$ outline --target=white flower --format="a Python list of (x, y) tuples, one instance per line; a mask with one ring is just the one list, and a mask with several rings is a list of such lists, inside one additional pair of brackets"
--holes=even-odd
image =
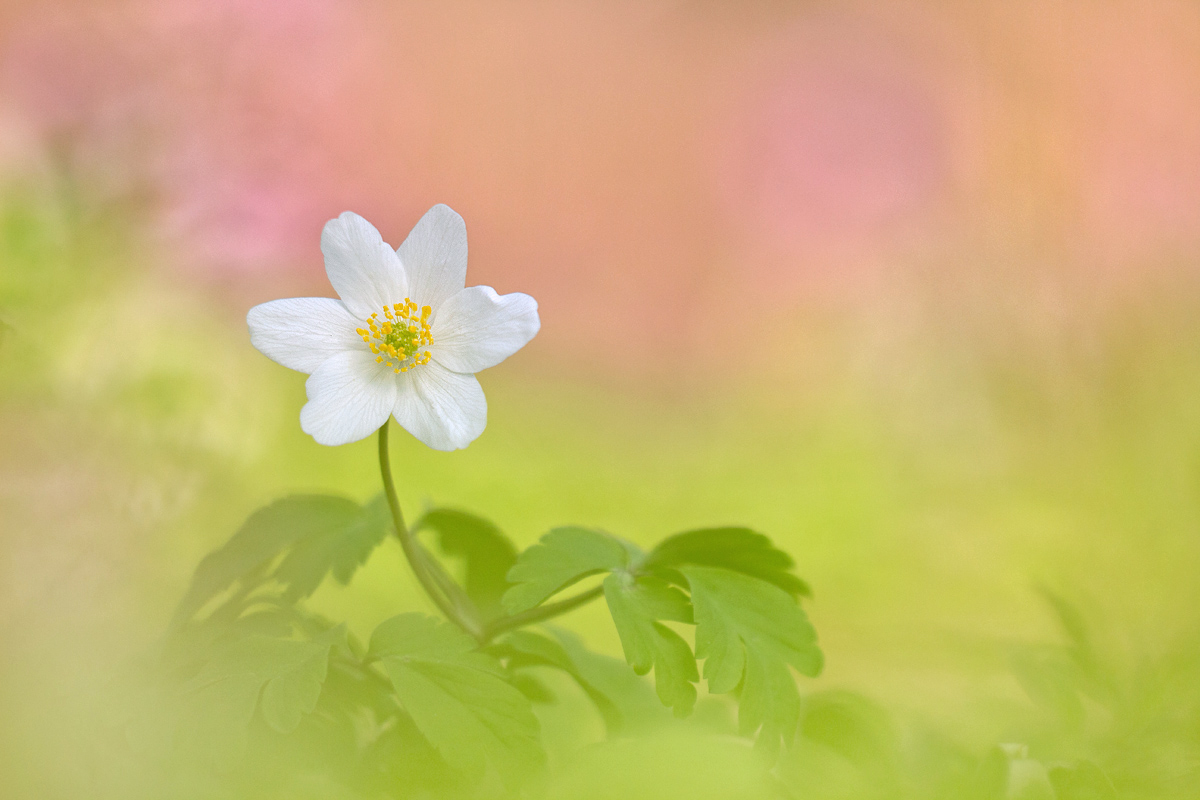
[(251, 308), (247, 316), (252, 345), (277, 363), (311, 375), (306, 382), (308, 401), (300, 413), (301, 428), (321, 444), (338, 445), (360, 440), (380, 428), (392, 414), (400, 425), (431, 448), (445, 451), (467, 447), (486, 427), (487, 403), (474, 373), (500, 363), (530, 341), (540, 328), (536, 300), (520, 292), (501, 296), (488, 286), (464, 288), (467, 263), (466, 226), (459, 215), (443, 204), (428, 210), (396, 252), (384, 242), (374, 226), (349, 211), (326, 223), (320, 241), (329, 280), (340, 298), (300, 298), (271, 301)]

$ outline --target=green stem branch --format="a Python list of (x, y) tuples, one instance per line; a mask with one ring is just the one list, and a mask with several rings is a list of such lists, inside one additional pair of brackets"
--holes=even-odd
[(599, 586), (563, 600), (534, 608), (517, 614), (496, 619), (481, 627), (469, 599), (458, 585), (422, 547), (406, 524), (399, 503), (391, 471), (388, 444), (389, 419), (379, 430), (378, 445), (381, 474), (386, 496), (396, 533), (410, 567), (421, 586), (445, 617), (483, 644), (508, 631), (547, 620), (568, 612), (597, 598), (603, 593), (603, 587)]
[(411, 569), (424, 590), (446, 618), (475, 638), (481, 638), (482, 633), (476, 620), (456, 603), (444, 587), (449, 576), (435, 575), (435, 570), (440, 569), (423, 550), (405, 523), (391, 473), (388, 440), (389, 419), (379, 430), (378, 444), (380, 468), (386, 496), (393, 520), (396, 533)]
[(603, 594), (603, 586), (596, 587), (564, 600), (530, 609), (521, 613), (493, 620), (485, 626), (479, 637), (484, 644), (502, 633), (546, 620), (568, 612), (595, 599)]

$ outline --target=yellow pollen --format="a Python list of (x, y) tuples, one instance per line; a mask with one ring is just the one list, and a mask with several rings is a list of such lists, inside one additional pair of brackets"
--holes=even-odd
[(381, 312), (372, 313), (365, 323), (367, 328), (356, 328), (356, 332), (367, 345), (370, 352), (377, 355), (376, 362), (384, 364), (398, 374), (431, 362), (432, 352), (423, 348), (434, 344), (430, 322), (432, 306), (422, 306), (408, 297), (402, 302), (382, 306)]

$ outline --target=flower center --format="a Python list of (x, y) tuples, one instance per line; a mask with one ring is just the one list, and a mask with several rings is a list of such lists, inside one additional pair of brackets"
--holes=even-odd
[(405, 372), (417, 366), (429, 363), (432, 354), (427, 350), (421, 353), (420, 348), (434, 344), (429, 321), (432, 310), (428, 305), (421, 307), (409, 298), (405, 298), (404, 302), (383, 307), (382, 314), (374, 313), (366, 321), (367, 327), (355, 329), (373, 353), (377, 354), (376, 361), (393, 368), (395, 373)]

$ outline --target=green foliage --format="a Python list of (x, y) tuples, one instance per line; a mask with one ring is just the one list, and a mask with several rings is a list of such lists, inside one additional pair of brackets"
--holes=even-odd
[(252, 636), (232, 642), (220, 650), (201, 670), (188, 687), (200, 706), (236, 706), (234, 717), (248, 725), (257, 703), (267, 724), (276, 731), (286, 734), (297, 727), (303, 714), (310, 713), (315, 707), (327, 672), (330, 649), (340, 641), (344, 644), (346, 634), (344, 628), (340, 626), (315, 640), (303, 641)]
[(515, 585), (503, 596), (504, 609), (511, 615), (533, 608), (558, 592), (591, 575), (613, 570), (628, 565), (631, 555), (628, 545), (603, 532), (575, 526), (555, 528), (541, 538), (540, 542), (522, 553), (508, 574), (508, 580)]
[(1017, 645), (1010, 651), (1010, 665), (1014, 676), (1031, 700), (1060, 724), (1064, 730), (1077, 735), (1085, 725), (1090, 704), (1112, 707), (1116, 698), (1112, 683), (1113, 679), (1096, 650), (1089, 631), (1079, 610), (1060, 596), (1042, 586), (1037, 590), (1057, 622), (1066, 643), (1038, 643)]
[(517, 560), (516, 548), (493, 523), (470, 513), (451, 509), (432, 509), (426, 513), (412, 526), (415, 533), (428, 529), (437, 533), (439, 549), (447, 556), (462, 559), (465, 563), (464, 591), (474, 604), (481, 620), (494, 619), (503, 613), (501, 599), (510, 586), (507, 575)]
[[(799, 694), (788, 666), (815, 677), (823, 664), (814, 631), (794, 598), (808, 592), (808, 586), (789, 572), (793, 561), (763, 536), (743, 528), (721, 528), (693, 531), (670, 537), (643, 558), (630, 545), (599, 531), (574, 527), (556, 529), (520, 556), (508, 579), (515, 584), (503, 600), (510, 613), (526, 611), (587, 576), (607, 571), (604, 593), (627, 660), (638, 675), (654, 670), (657, 694), (679, 716), (689, 715), (696, 701), (697, 657), (709, 658), (704, 669), (711, 693), (741, 692), (740, 730), (748, 736), (763, 728), (760, 744), (769, 754), (777, 751), (779, 740), (791, 741), (799, 718)], [(704, 614), (697, 635), (698, 652), (695, 656), (685, 639), (663, 622), (693, 623), (692, 603)], [(670, 582), (691, 591), (692, 599)]]
[(804, 581), (790, 571), (794, 566), (793, 558), (772, 544), (768, 537), (745, 528), (735, 527), (724, 527), (689, 531), (668, 537), (651, 551), (643, 566), (649, 570), (657, 570), (672, 574), (671, 568), (686, 565), (707, 566), (740, 572), (776, 585), (794, 596), (811, 596), (811, 589)]
[(212, 601), (239, 583), (244, 594), (273, 580), (282, 587), (284, 600), (291, 604), (310, 595), (330, 572), (343, 584), (348, 583), (357, 568), (383, 539), (392, 527), (382, 495), (364, 506), (344, 498), (315, 495), (300, 495), (285, 498), (255, 512), (223, 547), (205, 557), (198, 566), (190, 587), (175, 611), (173, 628), (185, 623)]
[(349, 583), (354, 573), (392, 529), (384, 497), (380, 495), (364, 506), (357, 507), (337, 522), (297, 540), (275, 570), (273, 578), (286, 586), (285, 598), (289, 601), (294, 602), (310, 595), (316, 590), (326, 575), (331, 573), (338, 582), (344, 585)]
[(863, 696), (842, 690), (829, 690), (811, 694), (804, 698), (799, 733), (808, 741), (820, 744), (856, 764), (869, 767), (876, 772), (894, 769), (898, 745), (895, 732), (885, 711)]
[(431, 742), (448, 764), (474, 776), (483, 775), (485, 760), (494, 766), (509, 786), (514, 786), (543, 760), (537, 719), (532, 712), (529, 699), (506, 680), (502, 666), (494, 657), (478, 651), (476, 642), (449, 624), (424, 615), (412, 613), (399, 615), (381, 624), (372, 635), (369, 656), (380, 659), (390, 678), (401, 703), (423, 735)]
[(565, 630), (549, 628), (550, 636), (526, 630), (515, 631), (498, 642), (495, 649), (507, 656), (509, 668), (516, 669), (537, 666), (555, 667), (569, 675), (591, 699), (604, 720), (610, 735), (626, 734), (653, 727), (660, 723), (662, 707), (651, 689), (630, 671), (624, 662), (587, 650), (576, 636)]
[(763, 728), (757, 743), (768, 752), (775, 752), (781, 739), (790, 744), (800, 717), (800, 698), (788, 665), (809, 676), (817, 676), (823, 664), (821, 651), (817, 648), (815, 631), (793, 598), (773, 584), (740, 573), (709, 567), (689, 566), (681, 569), (689, 584), (696, 617), (696, 656), (706, 659), (703, 672), (711, 693), (726, 693), (740, 689), (739, 732), (748, 736)]
[(347, 647), (345, 626), (339, 626), (309, 640), (287, 639), (255, 634), (224, 642), (213, 648), (209, 658), (194, 676), (179, 687), (180, 705), (192, 740), (222, 761), (236, 756), (244, 746), (249, 728), (257, 710), (268, 727), (278, 733), (290, 733), (298, 727), (303, 716), (313, 713), (327, 675), (331, 650)]
[[(561, 705), (548, 669), (568, 675), (590, 700), (614, 745), (629, 736), (663, 735), (673, 721), (703, 707), (691, 729), (727, 732), (754, 739), (765, 779), (797, 797), (867, 798), (936, 797), (970, 800), (1112, 800), (1118, 797), (1106, 772), (1093, 761), (1055, 761), (1052, 754), (1021, 744), (998, 744), (977, 757), (967, 752), (942, 753), (937, 771), (908, 790), (902, 772), (912, 742), (902, 746), (887, 715), (870, 701), (848, 692), (826, 691), (803, 696), (793, 673), (815, 678), (824, 666), (815, 632), (799, 602), (808, 587), (790, 572), (792, 561), (761, 535), (742, 528), (715, 528), (677, 534), (646, 553), (608, 533), (580, 527), (556, 528), (520, 555), (494, 524), (466, 512), (433, 508), (414, 527), (433, 536), (439, 553), (462, 563), (465, 594), (492, 626), (478, 636), (424, 613), (402, 613), (378, 625), (365, 648), (340, 626), (305, 609), (304, 601), (328, 574), (346, 583), (392, 527), (381, 498), (364, 506), (337, 497), (288, 497), (255, 513), (224, 546), (203, 560), (177, 613), (162, 664), (160, 695), (176, 721), (169, 731), (142, 730), (141, 740), (173, 741), (175, 751), (290, 791), (300, 775), (323, 775), (318, 795), (355, 797), (494, 797), (534, 791), (547, 756), (535, 704)], [(1070, 731), (1079, 732), (1090, 706), (1102, 705), (1113, 718), (1125, 714), (1113, 674), (1078, 610), (1058, 596), (1042, 590), (1065, 641), (1013, 647), (1012, 666), (1031, 698)], [(589, 651), (570, 631), (540, 623), (572, 606), (546, 602), (583, 578), (597, 575), (625, 660)], [(736, 701), (736, 726), (713, 698), (698, 698), (701, 673), (709, 695), (728, 695)], [(1154, 746), (1126, 743), (1149, 762)]]
[[(163, 662), (165, 681), (183, 701), (181, 715), (189, 748), (209, 740), (222, 761), (231, 762), (241, 752), (270, 753), (281, 736), (309, 743), (313, 764), (355, 762), (343, 782), (384, 796), (471, 791), (517, 791), (546, 760), (534, 703), (555, 704), (555, 695), (543, 682), (546, 668), (565, 672), (590, 698), (611, 737), (651, 730), (691, 713), (697, 702), (698, 657), (707, 659), (704, 669), (710, 692), (738, 695), (742, 735), (758, 734), (762, 749), (771, 754), (795, 735), (799, 722), (799, 693), (790, 668), (815, 676), (822, 662), (813, 631), (797, 601), (808, 588), (789, 571), (792, 561), (761, 535), (737, 527), (695, 531), (672, 537), (645, 557), (634, 545), (601, 531), (576, 526), (555, 528), (520, 555), (496, 526), (474, 514), (434, 508), (419, 519), (410, 533), (431, 532), (441, 554), (463, 564), (464, 587), (451, 587), (489, 626), (477, 628), (416, 613), (399, 614), (378, 625), (365, 649), (341, 627), (306, 610), (303, 603), (329, 574), (345, 584), (393, 526), (381, 497), (364, 506), (342, 498), (306, 495), (286, 498), (254, 513), (229, 541), (202, 561), (175, 615)], [(554, 627), (521, 629), (573, 608), (576, 603), (542, 605), (583, 578), (604, 574), (601, 586), (575, 595), (582, 602), (604, 595), (623, 650), (625, 661), (591, 652), (570, 632)], [(697, 653), (684, 636), (696, 626)], [(450, 579), (439, 563), (427, 567)], [(641, 677), (654, 671), (653, 687)]]
[(625, 571), (608, 575), (604, 582), (604, 593), (627, 660), (637, 674), (643, 675), (654, 669), (658, 697), (680, 717), (690, 714), (697, 699), (694, 684), (699, 678), (692, 651), (684, 639), (659, 621), (664, 620), (692, 623), (692, 610), (683, 592), (654, 577), (637, 578)]
[[(861, 798), (865, 800), (884, 800), (897, 797), (896, 787), (901, 759), (901, 744), (885, 711), (867, 698), (845, 690), (818, 691), (803, 698), (799, 732), (794, 742), (781, 755), (777, 772), (795, 797), (844, 798)], [(935, 797), (935, 792), (913, 792), (912, 797)]]

